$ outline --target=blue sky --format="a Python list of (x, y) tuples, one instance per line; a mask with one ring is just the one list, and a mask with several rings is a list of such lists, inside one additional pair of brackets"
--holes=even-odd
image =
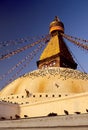
[[(0, 42), (5, 41), (13, 40), (29, 36), (31, 37), (35, 37), (47, 34), (49, 33), (49, 25), (50, 23), (54, 18), (57, 15), (64, 24), (65, 28), (65, 32), (66, 34), (85, 39), (88, 39), (88, 0), (0, 0)], [(67, 41), (66, 42), (74, 55), (78, 61), (85, 71), (86, 72), (88, 73), (88, 52), (81, 49), (79, 49)], [(8, 59), (1, 61), (0, 62), (0, 76), (5, 73), (25, 55), (25, 52), (21, 54), (11, 58), (12, 59)], [(30, 64), (24, 69), (20, 75), (24, 73), (26, 73), (32, 70), (37, 69), (36, 65), (36, 61), (37, 61), (39, 57), (39, 53)], [(0, 85), (0, 89), (4, 84), (5, 86), (6, 79), (10, 78), (9, 77), (8, 75), (8, 77), (1, 81)], [(78, 69), (82, 71), (83, 71), (80, 67), (79, 65), (78, 68)], [(5, 48), (2, 48), (4, 52), (5, 50), (6, 52)], [(29, 49), (27, 53), (31, 51)], [(8, 48), (11, 49), (11, 48), (12, 47)], [(2, 53), (2, 50), (0, 50), (1, 51)]]

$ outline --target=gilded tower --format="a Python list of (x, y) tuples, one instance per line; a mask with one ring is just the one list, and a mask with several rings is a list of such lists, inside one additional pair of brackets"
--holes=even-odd
[(64, 40), (61, 35), (61, 33), (64, 33), (64, 24), (59, 20), (57, 16), (56, 16), (54, 20), (54, 22), (53, 20), (50, 24), (49, 30), (51, 38), (46, 47), (42, 53), (40, 57), (39, 61), (37, 61), (37, 65), (39, 69), (49, 67), (62, 67), (76, 69), (77, 67), (77, 65), (74, 60)]

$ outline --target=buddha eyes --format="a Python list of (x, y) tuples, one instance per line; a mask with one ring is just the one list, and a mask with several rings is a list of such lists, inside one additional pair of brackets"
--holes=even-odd
[(55, 66), (56, 62), (57, 61), (52, 61), (46, 64), (44, 64), (43, 63), (42, 68), (52, 67)]

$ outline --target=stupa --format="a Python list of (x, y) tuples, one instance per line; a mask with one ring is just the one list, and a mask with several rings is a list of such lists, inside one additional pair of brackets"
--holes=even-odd
[[(80, 114), (81, 115), (85, 113), (87, 113), (88, 105), (87, 98), (88, 100), (88, 74), (81, 72), (77, 70), (77, 64), (74, 60), (61, 34), (64, 34), (64, 25), (56, 16), (54, 20), (54, 21), (50, 23), (50, 40), (45, 48), (42, 53), (39, 60), (37, 61), (37, 65), (38, 69), (28, 73), (20, 77), (11, 83), (1, 90), (0, 94), (1, 108), (2, 113), (0, 115), (1, 120), (3, 118), (2, 117), (6, 119), (20, 119), (27, 118), (26, 120), (29, 118), (35, 118), (36, 116), (36, 119), (40, 117), (42, 118), (52, 116), (65, 116), (70, 115), (69, 121), (72, 115)], [(54, 117), (56, 118), (54, 119), (58, 121), (58, 118)], [(54, 121), (53, 124), (54, 126)]]

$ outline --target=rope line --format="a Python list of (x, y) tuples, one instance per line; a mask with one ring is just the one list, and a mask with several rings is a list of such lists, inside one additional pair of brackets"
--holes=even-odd
[[(25, 60), (26, 62), (15, 74), (7, 81), (6, 85), (13, 81), (18, 74), (25, 68), (34, 57), (41, 48), (42, 50), (42, 48), (46, 43), (46, 42), (41, 44), (36, 48), (38, 49), (33, 50), (22, 62), (22, 64)], [(28, 58), (29, 58), (29, 59), (28, 60)], [(27, 60), (28, 61), (26, 61), (26, 60)]]
[(0, 60), (2, 60), (10, 57), (23, 51), (29, 49), (29, 48), (34, 46), (41, 42), (46, 41), (48, 38), (49, 40), (49, 37), (51, 36), (47, 35), (45, 37), (31, 44), (29, 44), (21, 48), (11, 52), (5, 55), (2, 55), (0, 58)]
[(76, 45), (88, 51), (88, 45), (86, 45), (75, 40), (68, 36), (68, 35), (61, 33), (62, 36)]
[(72, 36), (70, 36), (66, 34), (64, 34), (68, 37), (82, 42), (88, 43), (88, 40), (83, 39)]
[(43, 36), (29, 37), (30, 36), (22, 38), (21, 38), (14, 40), (4, 41), (0, 42), (0, 49), (3, 47), (7, 47), (8, 46), (20, 44), (31, 41), (38, 39), (42, 38), (40, 37), (45, 37)]

